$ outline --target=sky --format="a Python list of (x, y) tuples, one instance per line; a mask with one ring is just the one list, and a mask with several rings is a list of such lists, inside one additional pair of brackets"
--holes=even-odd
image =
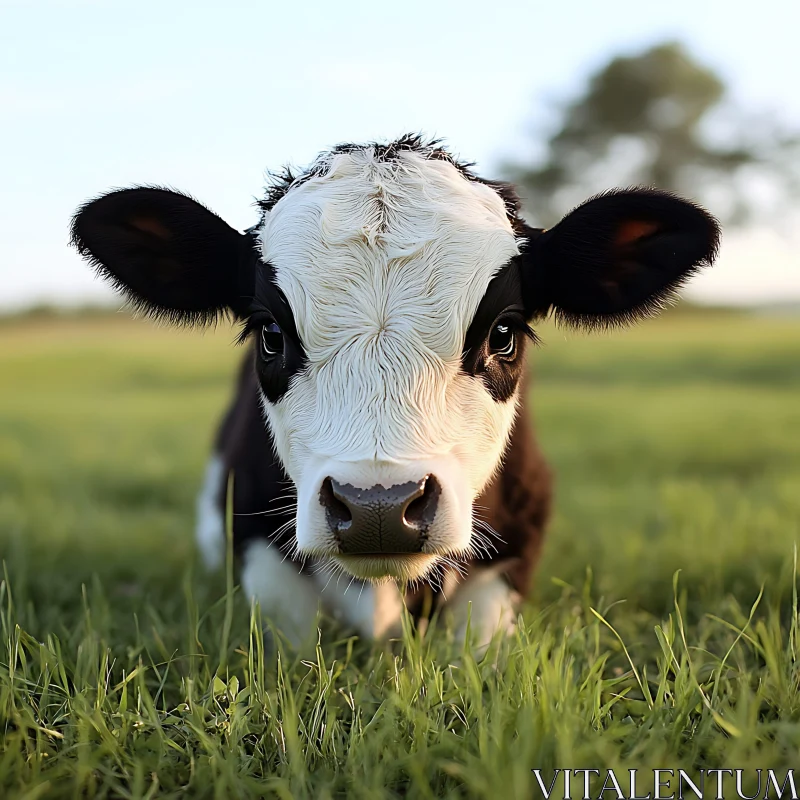
[[(149, 183), (169, 186), (193, 195), (241, 230), (257, 221), (254, 199), (261, 195), (266, 171), (288, 163), (302, 165), (336, 142), (390, 139), (410, 130), (436, 135), (488, 177), (498, 174), (501, 164), (532, 153), (530, 132), (542, 123), (551, 101), (576, 94), (590, 73), (617, 52), (634, 53), (662, 40), (678, 39), (728, 81), (734, 101), (753, 110), (775, 111), (800, 126), (800, 61), (797, 44), (800, 4), (795, 0), (762, 0), (756, 5), (714, 0), (681, 0), (643, 4), (637, 0), (528, 0), (407, 0), (403, 2), (244, 2), (240, 0), (0, 0), (0, 309), (39, 302), (72, 303), (109, 301), (113, 295), (67, 245), (69, 219), (81, 202), (113, 188)], [(800, 232), (762, 227), (726, 233), (719, 262), (689, 285), (686, 296), (710, 302), (800, 301)]]

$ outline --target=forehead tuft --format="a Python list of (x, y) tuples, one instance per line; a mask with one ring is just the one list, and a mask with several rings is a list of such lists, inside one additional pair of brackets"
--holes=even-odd
[(401, 160), (411, 154), (426, 160), (443, 162), (452, 166), (465, 180), (490, 186), (502, 200), (512, 224), (517, 225), (520, 221), (521, 202), (512, 185), (503, 182), (483, 180), (473, 170), (474, 163), (461, 160), (444, 147), (439, 139), (428, 139), (419, 134), (408, 134), (388, 143), (375, 142), (363, 144), (347, 143), (338, 145), (331, 150), (320, 153), (310, 166), (300, 171), (287, 166), (276, 172), (269, 173), (265, 195), (257, 204), (263, 213), (268, 213), (291, 190), (316, 177), (322, 177), (329, 173), (338, 156), (349, 155), (367, 157), (376, 164), (389, 164)]

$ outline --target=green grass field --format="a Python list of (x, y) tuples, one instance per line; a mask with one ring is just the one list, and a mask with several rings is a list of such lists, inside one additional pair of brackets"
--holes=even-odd
[(119, 315), (66, 319), (30, 318), (0, 324), (0, 546), (5, 572), (0, 591), (0, 797), (438, 797), (532, 798), (541, 796), (531, 769), (578, 768), (779, 768), (798, 767), (800, 711), (795, 545), (800, 533), (800, 322), (712, 312), (672, 313), (633, 330), (589, 338), (544, 326), (535, 364), (534, 406), (542, 444), (557, 474), (557, 509), (534, 591), (516, 638), (498, 645), (478, 662), (441, 628), (383, 646), (370, 646), (331, 626), (315, 654), (274, 653), (238, 590), (199, 569), (192, 542), (193, 503), (214, 427), (228, 397), (239, 354), (230, 347), (233, 331), (177, 332)]

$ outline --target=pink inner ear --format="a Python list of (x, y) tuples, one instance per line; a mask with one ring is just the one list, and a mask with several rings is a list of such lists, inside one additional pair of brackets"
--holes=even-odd
[(152, 217), (140, 216), (135, 216), (128, 219), (128, 224), (140, 231), (153, 235), (161, 239), (170, 239), (172, 235), (169, 229), (158, 220)]
[(620, 249), (628, 247), (644, 238), (658, 232), (660, 228), (659, 224), (652, 222), (634, 220), (630, 220), (622, 223), (617, 230), (614, 240), (614, 247)]

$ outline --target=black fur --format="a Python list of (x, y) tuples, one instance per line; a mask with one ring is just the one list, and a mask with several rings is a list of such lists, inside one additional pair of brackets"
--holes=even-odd
[[(560, 321), (588, 328), (606, 327), (634, 322), (661, 309), (680, 287), (700, 269), (713, 263), (719, 247), (720, 230), (717, 221), (701, 208), (666, 192), (649, 189), (614, 190), (593, 198), (580, 206), (549, 231), (529, 230), (529, 244), (519, 259), (526, 305), (531, 317), (546, 315), (552, 308)], [(641, 236), (626, 234), (631, 225), (641, 227)]]
[(510, 585), (524, 597), (529, 593), (535, 568), (538, 562), (552, 503), (553, 483), (552, 474), (538, 446), (529, 399), (528, 383), (524, 376), (520, 406), (503, 461), (502, 469), (475, 502), (477, 516), (492, 527), (499, 535), (493, 551), (484, 554), (473, 562), (473, 566), (485, 566), (489, 563), (501, 563)]
[(276, 454), (272, 437), (264, 421), (258, 389), (258, 381), (254, 364), (256, 357), (254, 344), (250, 344), (240, 369), (233, 401), (226, 412), (216, 438), (215, 449), (224, 464), (225, 477), (219, 486), (217, 500), (221, 508), (225, 507), (228, 474), (233, 473), (233, 531), (235, 552), (240, 555), (249, 542), (259, 538), (267, 538), (285, 551), (289, 550), (295, 534), (291, 522), (294, 517), (294, 486), (286, 474)]
[[(466, 334), (462, 359), (462, 370), (466, 373), (480, 378), (495, 401), (504, 402), (512, 398), (523, 372), (526, 338), (536, 338), (526, 323), (525, 309), (522, 303), (521, 284), (517, 263), (512, 263), (501, 271), (490, 283)], [(487, 346), (491, 329), (501, 320), (515, 330), (517, 343), (516, 356), (510, 360), (488, 358)]]
[[(265, 396), (272, 403), (278, 402), (288, 390), (291, 378), (307, 366), (307, 356), (297, 330), (292, 310), (287, 300), (275, 282), (272, 265), (263, 263), (257, 273), (255, 298), (249, 310), (249, 315), (240, 337), (241, 342), (251, 335), (257, 344), (255, 351), (255, 370)], [(277, 323), (283, 335), (283, 351), (278, 357), (265, 358), (259, 347), (261, 327), (271, 322)]]
[(137, 310), (178, 323), (207, 324), (229, 311), (244, 317), (253, 297), (255, 268), (252, 237), (237, 232), (216, 215), (188, 196), (158, 187), (141, 187), (114, 191), (87, 203), (74, 215), (71, 228), (71, 243), (115, 289), (123, 293)]

